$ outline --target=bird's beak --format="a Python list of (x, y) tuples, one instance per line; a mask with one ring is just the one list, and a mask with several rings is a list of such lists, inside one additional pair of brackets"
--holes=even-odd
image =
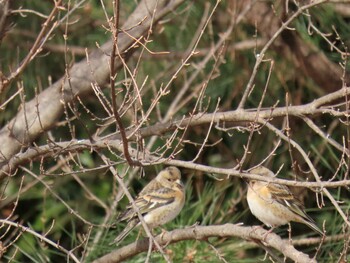
[(184, 185), (180, 179), (179, 179), (175, 181), (181, 190), (182, 189), (184, 188)]

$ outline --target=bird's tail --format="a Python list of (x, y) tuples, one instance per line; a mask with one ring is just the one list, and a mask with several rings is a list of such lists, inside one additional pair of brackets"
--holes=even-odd
[(123, 230), (115, 239), (113, 243), (115, 243), (117, 244), (121, 242), (135, 227), (138, 223), (139, 223), (137, 219), (132, 219), (134, 220), (129, 221), (127, 225)]
[(310, 220), (304, 219), (303, 222), (305, 224), (311, 228), (313, 230), (318, 233), (322, 236), (324, 235), (324, 234), (312, 219)]

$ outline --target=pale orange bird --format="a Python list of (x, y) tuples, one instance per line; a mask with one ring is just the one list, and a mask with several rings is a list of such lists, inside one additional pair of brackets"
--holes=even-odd
[[(248, 204), (252, 214), (266, 225), (273, 228), (286, 224), (292, 221), (305, 224), (318, 233), (322, 235), (324, 234), (317, 226), (312, 218), (307, 215), (301, 202), (295, 197), (287, 186), (274, 183), (270, 183), (262, 181), (250, 180), (248, 188), (247, 197)], [(274, 177), (274, 173), (268, 169), (262, 166), (260, 166), (249, 171), (248, 173), (262, 175), (260, 176)]]
[[(181, 211), (185, 202), (185, 195), (184, 186), (181, 180), (181, 173), (179, 169), (173, 166), (170, 166), (160, 172), (152, 181), (148, 183), (138, 195), (134, 201), (145, 221), (148, 227), (151, 229), (164, 224), (174, 219)], [(124, 221), (128, 221), (127, 225), (122, 232), (118, 235), (114, 241), (116, 243), (120, 243), (129, 233), (132, 229), (141, 224), (137, 213), (133, 208), (131, 204), (129, 204), (124, 212), (120, 214), (117, 219), (119, 222)]]

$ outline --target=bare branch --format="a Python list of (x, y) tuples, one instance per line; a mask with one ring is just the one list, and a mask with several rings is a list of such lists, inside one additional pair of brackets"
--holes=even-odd
[(45, 241), (48, 244), (58, 249), (64, 253), (74, 261), (74, 262), (79, 263), (81, 262), (72, 252), (67, 250), (63, 247), (57, 243), (54, 242), (49, 239), (44, 235), (38, 233), (31, 229), (32, 228), (26, 227), (24, 226), (19, 223), (15, 223), (9, 220), (4, 219), (0, 219), (0, 223), (3, 225), (7, 225), (20, 229), (21, 232), (25, 232), (29, 233), (34, 236), (35, 236), (41, 240)]
[[(63, 106), (62, 99), (66, 104), (73, 100), (78, 96), (83, 97), (91, 93), (91, 83), (97, 83), (101, 86), (107, 82), (110, 73), (109, 62), (109, 58), (105, 54), (110, 54), (113, 42), (109, 41), (99, 49), (90, 54), (90, 58), (89, 63), (82, 61), (73, 65), (69, 74), (70, 78), (69, 81), (64, 77), (57, 81), (51, 86), (47, 88), (36, 98), (26, 103), (25, 107), (26, 111), (20, 110), (15, 118), (0, 130), (0, 140), (2, 144), (0, 155), (0, 166), (6, 165), (7, 160), (17, 153), (21, 148), (26, 146), (46, 130), (50, 128), (57, 123), (57, 119), (63, 114)], [(128, 35), (122, 33), (118, 38), (118, 45), (120, 52), (124, 56), (130, 55), (135, 49), (128, 49), (134, 44), (134, 40), (128, 36), (131, 35), (136, 39), (148, 32), (150, 26), (176, 8), (184, 0), (175, 0), (168, 4), (168, 1), (148, 0), (143, 0), (129, 17), (122, 28), (132, 28), (128, 31)], [(156, 5), (157, 7), (154, 20), (149, 15), (150, 10), (154, 10)], [(121, 68), (122, 63), (118, 60), (115, 65), (116, 70)], [(142, 17), (147, 17), (141, 24), (137, 25)], [(30, 125), (27, 130), (25, 118)], [(38, 111), (34, 110), (37, 103)]]
[[(226, 225), (210, 226), (196, 226), (183, 229), (179, 229), (164, 233), (156, 237), (155, 240), (162, 246), (186, 240), (201, 240), (206, 241), (208, 238), (215, 237), (225, 238), (236, 237), (257, 242), (262, 242), (277, 250), (285, 256), (299, 263), (304, 262), (310, 263), (311, 262), (316, 262), (316, 260), (311, 258), (307, 255), (298, 251), (290, 244), (288, 240), (283, 240), (277, 235), (273, 233), (270, 233), (262, 228), (258, 227), (247, 227), (231, 224), (224, 224)], [(114, 251), (94, 261), (93, 263), (115, 263), (120, 262), (138, 254), (147, 251), (149, 246), (149, 239), (147, 238), (135, 242)]]

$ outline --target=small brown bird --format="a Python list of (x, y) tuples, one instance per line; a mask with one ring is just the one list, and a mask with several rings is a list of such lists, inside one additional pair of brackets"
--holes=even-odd
[[(286, 224), (292, 221), (305, 224), (315, 231), (322, 235), (323, 235), (322, 231), (317, 227), (313, 219), (307, 215), (301, 202), (295, 197), (287, 186), (278, 184), (254, 180), (250, 180), (248, 188), (247, 197), (248, 204), (252, 214), (266, 225), (273, 228)], [(260, 176), (274, 177), (274, 173), (268, 169), (262, 166), (260, 166), (249, 171), (248, 173), (262, 175)]]
[[(184, 186), (181, 180), (181, 173), (179, 169), (173, 166), (170, 166), (160, 172), (152, 181), (148, 183), (138, 195), (135, 200), (135, 203), (149, 228), (151, 229), (164, 224), (174, 219), (179, 214), (183, 207), (185, 202), (185, 195)], [(123, 221), (128, 221), (127, 225), (123, 231), (117, 236), (114, 242), (119, 243), (127, 236), (132, 229), (141, 224), (137, 213), (133, 208), (131, 204), (129, 204), (124, 212), (120, 214), (117, 220), (120, 222)]]

